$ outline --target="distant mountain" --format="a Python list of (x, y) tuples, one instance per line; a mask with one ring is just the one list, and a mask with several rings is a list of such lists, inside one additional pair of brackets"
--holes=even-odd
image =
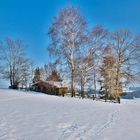
[(140, 87), (130, 87), (129, 90), (132, 91), (140, 91)]
[(133, 93), (133, 97), (138, 98), (140, 98), (140, 89), (132, 92)]
[(128, 95), (122, 97), (123, 99), (127, 99), (140, 98), (140, 89), (137, 89), (137, 90), (130, 92), (125, 93)]

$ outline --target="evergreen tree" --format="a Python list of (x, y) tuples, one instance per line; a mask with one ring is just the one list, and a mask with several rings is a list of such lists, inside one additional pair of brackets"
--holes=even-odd
[(39, 67), (38, 66), (35, 70), (33, 81), (33, 83), (37, 83), (37, 82), (41, 81), (41, 72)]
[(47, 79), (47, 80), (54, 81), (62, 81), (57, 71), (55, 70), (53, 70), (51, 74)]

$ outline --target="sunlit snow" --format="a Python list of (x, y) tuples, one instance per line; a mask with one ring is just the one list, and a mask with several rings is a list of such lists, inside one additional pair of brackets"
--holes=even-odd
[(14, 90), (2, 89), (0, 91), (0, 140), (140, 140), (140, 100), (122, 100), (122, 104), (108, 103), (99, 101), (95, 101), (87, 99), (76, 99), (68, 97), (60, 97), (47, 95), (31, 92), (23, 92)]

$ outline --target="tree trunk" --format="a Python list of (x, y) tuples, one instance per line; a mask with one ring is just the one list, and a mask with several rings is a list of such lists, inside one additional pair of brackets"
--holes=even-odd
[(12, 87), (13, 86), (12, 73), (12, 68), (10, 64), (10, 86)]
[(120, 95), (121, 89), (120, 85), (121, 73), (121, 66), (122, 65), (118, 64), (117, 72), (116, 83), (116, 88), (115, 99), (119, 104), (120, 102)]
[(82, 76), (81, 77), (81, 97), (84, 98), (84, 88)]
[(92, 97), (95, 99), (96, 99), (96, 75), (94, 70), (94, 91), (95, 89), (94, 94), (95, 96)]
[(12, 78), (10, 74), (10, 87), (12, 87), (13, 86), (12, 82)]
[(74, 69), (72, 69), (71, 78), (71, 97), (74, 97), (75, 96), (74, 85)]

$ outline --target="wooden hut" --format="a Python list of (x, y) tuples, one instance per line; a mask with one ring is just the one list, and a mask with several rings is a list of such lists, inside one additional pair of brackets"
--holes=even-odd
[(67, 87), (62, 85), (61, 82), (51, 81), (40, 81), (32, 85), (32, 90), (39, 92), (42, 92), (47, 94), (54, 95), (63, 96), (67, 93), (68, 89)]

